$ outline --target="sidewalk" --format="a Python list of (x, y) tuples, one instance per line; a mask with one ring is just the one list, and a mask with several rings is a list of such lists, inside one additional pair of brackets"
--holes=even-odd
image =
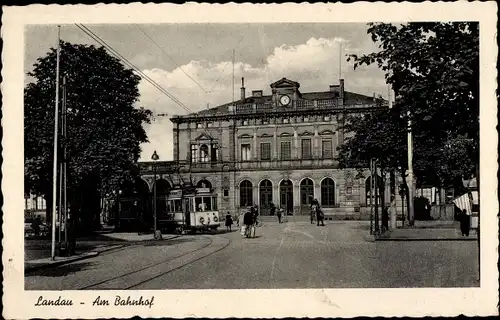
[(462, 236), (459, 223), (454, 221), (416, 221), (414, 226), (410, 227), (408, 226), (396, 228), (385, 233), (374, 237), (376, 241), (477, 241), (477, 234), (476, 230), (471, 230), (468, 237)]
[(87, 251), (81, 252), (73, 256), (67, 257), (62, 257), (56, 256), (54, 261), (51, 257), (33, 260), (25, 261), (25, 272), (29, 272), (43, 268), (51, 267), (55, 267), (76, 261), (77, 261), (94, 257), (100, 254), (100, 253), (123, 247), (123, 245), (113, 245), (109, 246), (103, 245), (92, 249), (92, 251)]
[[(79, 251), (77, 247), (77, 254), (70, 257), (55, 257), (55, 260), (52, 260), (51, 257), (35, 259), (25, 261), (25, 273), (43, 268), (54, 267), (85, 259), (93, 258), (104, 252), (120, 248), (133, 243), (151, 241), (158, 241), (154, 239), (153, 234), (124, 233), (98, 233), (99, 238), (103, 237), (112, 240), (110, 244), (90, 245), (84, 245)], [(178, 235), (168, 235), (162, 235), (162, 241), (169, 240), (179, 237)], [(50, 255), (50, 252), (46, 250), (41, 251), (47, 255)], [(118, 244), (115, 242), (121, 242), (124, 244)]]

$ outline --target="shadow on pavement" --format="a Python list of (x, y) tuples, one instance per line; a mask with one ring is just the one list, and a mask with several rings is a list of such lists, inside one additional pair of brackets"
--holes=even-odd
[(143, 241), (141, 244), (144, 246), (171, 246), (182, 243), (191, 242), (198, 240), (199, 239), (192, 237), (194, 238), (179, 238), (173, 239), (157, 240), (153, 240)]
[(41, 269), (25, 272), (25, 276), (32, 276), (55, 277), (63, 277), (83, 270), (88, 269), (96, 263), (88, 262), (82, 262), (78, 263), (73, 263), (65, 265), (58, 266), (53, 268), (47, 268)]

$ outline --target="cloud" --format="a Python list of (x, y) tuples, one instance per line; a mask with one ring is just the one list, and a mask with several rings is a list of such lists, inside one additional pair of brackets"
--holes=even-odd
[[(244, 76), (247, 93), (256, 90), (264, 90), (264, 94), (270, 94), (269, 84), (284, 77), (301, 83), (301, 92), (328, 90), (330, 84), (338, 84), (339, 58), (340, 44), (344, 54), (359, 52), (360, 48), (355, 47), (352, 43), (341, 38), (311, 38), (304, 43), (294, 46), (283, 45), (276, 47), (266, 60), (262, 67), (255, 67), (243, 61), (236, 61), (234, 66), (235, 78), (235, 99), (239, 99), (240, 93), (240, 79)], [(189, 111), (194, 112), (207, 108), (207, 104), (212, 107), (231, 101), (233, 96), (232, 89), (232, 75), (233, 69), (231, 61), (226, 61), (215, 63), (204, 60), (200, 61), (192, 61), (171, 71), (156, 68), (142, 71), (148, 76), (174, 96), (186, 106), (188, 110), (180, 106), (143, 79), (138, 87), (141, 94), (140, 105), (152, 110), (154, 114), (165, 113), (171, 116), (187, 114)], [(374, 67), (361, 68), (354, 71), (351, 64), (347, 63), (342, 56), (342, 76), (345, 80), (346, 90), (371, 96), (375, 92), (386, 95), (387, 90), (382, 73)], [(173, 124), (166, 118), (159, 118), (146, 128), (150, 142), (142, 145), (141, 161), (148, 161), (154, 149), (159, 153), (161, 160), (173, 160)]]

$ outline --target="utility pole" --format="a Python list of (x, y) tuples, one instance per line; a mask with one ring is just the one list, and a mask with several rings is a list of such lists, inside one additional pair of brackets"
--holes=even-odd
[(338, 71), (339, 75), (339, 79), (342, 79), (342, 42), (340, 42), (339, 45), (339, 67), (338, 65), (339, 69)]
[(64, 138), (63, 153), (63, 196), (64, 220), (64, 224), (65, 248), (67, 251), (68, 245), (68, 229), (67, 220), (68, 216), (67, 193), (67, 140), (68, 142), (67, 135), (67, 90), (66, 77), (63, 77), (63, 98), (62, 113), (63, 131), (62, 133)]
[(374, 211), (375, 217), (374, 221), (375, 225), (375, 233), (379, 235), (379, 223), (378, 204), (379, 204), (378, 197), (379, 196), (378, 191), (378, 174), (377, 161), (375, 158), (374, 165), (374, 183), (375, 209), (375, 213)]
[(374, 233), (373, 222), (374, 216), (373, 218), (374, 210), (373, 204), (374, 196), (373, 198), (374, 191), (373, 176), (374, 178), (373, 171), (373, 164), (374, 162), (372, 158), (370, 161), (370, 234), (372, 234)]
[(57, 198), (57, 192), (58, 158), (58, 132), (59, 126), (58, 122), (59, 116), (59, 69), (60, 47), (60, 26), (58, 26), (57, 48), (56, 61), (56, 77), (55, 108), (54, 131), (54, 148), (53, 171), (53, 188), (52, 192), (53, 196), (52, 203), (52, 233), (51, 256), (52, 260), (55, 260), (55, 250), (56, 228), (56, 220)]
[(235, 49), (233, 49), (232, 62), (232, 97), (233, 109), (234, 107), (234, 103), (235, 99), (234, 95), (235, 95), (234, 87), (235, 87), (234, 81), (235, 73)]
[(408, 224), (413, 227), (414, 223), (414, 180), (412, 160), (413, 156), (413, 152), (412, 129), (412, 125), (410, 117), (411, 115), (409, 110), (407, 114), (408, 116), (408, 131), (407, 129), (408, 134), (407, 138), (408, 148), (408, 190), (408, 195), (409, 213), (408, 211), (409, 219)]
[[(59, 255), (61, 254), (62, 246), (62, 204), (63, 196), (62, 198), (63, 192), (63, 161), (59, 161), (59, 187), (58, 208), (59, 208), (58, 212), (58, 216), (57, 218), (59, 225), (58, 231), (58, 235)], [(61, 130), (62, 132), (63, 123), (63, 119), (61, 122)]]

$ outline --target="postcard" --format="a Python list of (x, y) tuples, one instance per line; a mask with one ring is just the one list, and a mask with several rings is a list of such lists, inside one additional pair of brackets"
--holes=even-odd
[(496, 8), (495, 2), (401, 3), (359, 3), (347, 4), (219, 4), (36, 5), (4, 8), (2, 32), (3, 42), (3, 212), (4, 318), (84, 318), (172, 317), (248, 318), (390, 316), (481, 316), (498, 314), (498, 233), (496, 97), (497, 79)]

